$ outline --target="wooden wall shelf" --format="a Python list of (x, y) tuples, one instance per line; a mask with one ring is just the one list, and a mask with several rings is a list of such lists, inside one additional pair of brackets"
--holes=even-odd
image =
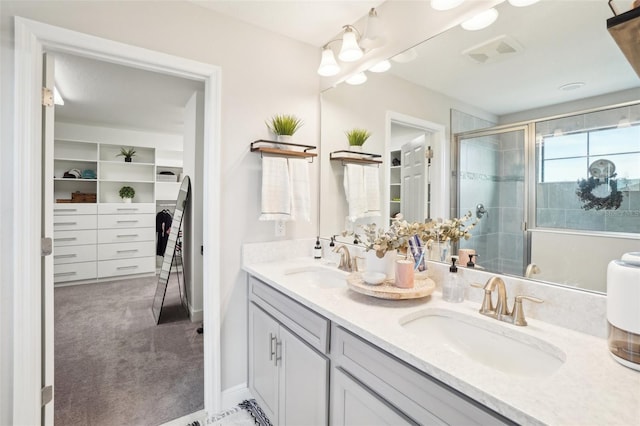
[[(261, 154), (265, 154), (288, 157), (311, 158), (315, 157), (319, 154), (309, 151), (317, 149), (315, 146), (266, 140), (257, 140), (251, 143), (250, 150), (252, 152), (260, 152)], [(283, 145), (291, 148), (289, 149), (283, 149), (279, 147)]]
[(382, 156), (378, 154), (359, 152), (356, 151), (342, 150), (330, 152), (330, 160), (342, 161), (343, 164), (349, 163), (370, 164), (375, 164), (379, 165), (383, 162), (381, 159)]

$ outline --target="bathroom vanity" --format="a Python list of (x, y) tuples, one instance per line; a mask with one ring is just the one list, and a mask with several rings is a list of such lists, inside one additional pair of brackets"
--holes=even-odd
[(633, 425), (640, 419), (640, 374), (617, 363), (610, 357), (605, 339), (529, 318), (527, 327), (518, 327), (479, 315), (477, 301), (450, 304), (442, 301), (439, 291), (427, 298), (398, 301), (377, 299), (348, 290), (344, 280), (347, 274), (310, 257), (271, 262), (245, 262), (244, 269), (249, 275), (249, 387), (274, 424), (466, 424), (542, 424), (567, 425), (610, 424)]

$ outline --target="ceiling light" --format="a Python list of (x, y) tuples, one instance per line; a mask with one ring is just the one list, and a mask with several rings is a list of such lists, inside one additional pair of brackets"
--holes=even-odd
[(330, 47), (324, 46), (323, 48), (321, 62), (319, 67), (317, 73), (322, 76), (333, 76), (339, 73), (340, 67), (337, 63), (335, 58), (334, 53)]
[(364, 72), (360, 72), (346, 79), (345, 82), (351, 85), (358, 85), (362, 84), (367, 81), (367, 77), (365, 73)]
[(383, 60), (372, 67), (368, 69), (370, 70), (369, 71), (377, 73), (380, 73), (385, 72), (391, 68), (391, 64), (388, 60)]
[(512, 6), (519, 7), (525, 7), (533, 4), (538, 2), (540, 0), (508, 0), (508, 1)]
[(414, 60), (418, 57), (418, 54), (415, 48), (411, 48), (407, 50), (398, 54), (391, 58), (392, 61), (399, 63), (406, 63), (410, 62)]
[(436, 10), (441, 11), (452, 9), (458, 6), (464, 2), (464, 0), (431, 0), (431, 7)]
[(385, 43), (385, 30), (383, 24), (377, 14), (375, 8), (371, 8), (368, 15), (365, 31), (360, 42), (360, 46), (365, 49), (372, 49), (380, 47)]
[(565, 91), (569, 91), (578, 89), (584, 86), (586, 84), (583, 82), (572, 82), (574, 83), (569, 83), (561, 86), (560, 85), (559, 90)]
[(461, 24), (462, 28), (466, 30), (473, 31), (484, 29), (496, 21), (499, 13), (495, 8), (491, 8), (482, 12), (478, 14), (472, 18), (466, 21)]
[(56, 86), (54, 86), (54, 104), (57, 105), (64, 105), (64, 101), (58, 90)]
[(358, 44), (355, 27), (346, 24), (342, 40), (342, 46), (340, 52), (338, 56), (341, 61), (347, 62), (351, 62), (356, 61), (363, 56), (363, 52)]

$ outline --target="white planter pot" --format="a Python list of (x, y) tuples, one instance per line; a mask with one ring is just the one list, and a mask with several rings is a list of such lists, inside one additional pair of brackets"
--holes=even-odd
[(397, 251), (395, 250), (387, 252), (383, 258), (377, 257), (376, 252), (372, 250), (368, 250), (370, 251), (365, 252), (366, 266), (366, 271), (371, 272), (377, 272), (384, 273), (387, 279), (393, 280), (395, 277), (395, 262), (397, 258)]
[[(292, 135), (276, 135), (276, 140), (279, 142), (290, 143), (294, 142), (293, 141)], [(278, 145), (279, 150), (280, 149), (287, 150), (291, 150), (292, 148), (291, 146), (287, 145)]]
[(132, 199), (130, 198), (122, 198), (123, 203), (131, 203), (132, 201)]

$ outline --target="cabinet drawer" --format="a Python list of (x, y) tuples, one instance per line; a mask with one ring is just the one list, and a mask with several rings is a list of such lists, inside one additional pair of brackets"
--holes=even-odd
[(155, 210), (156, 208), (155, 203), (102, 203), (98, 205), (98, 214), (141, 214), (146, 213), (151, 214), (155, 214)]
[(85, 245), (71, 246), (55, 247), (53, 255), (54, 265), (82, 262), (96, 261), (96, 244), (92, 245)]
[(250, 289), (250, 300), (255, 303), (303, 339), (310, 345), (324, 354), (328, 353), (329, 346), (329, 320), (325, 318), (276, 290), (252, 276), (249, 277)]
[(98, 215), (98, 229), (132, 228), (155, 227), (155, 214), (113, 214), (111, 215)]
[(97, 215), (92, 215), (85, 214), (81, 215), (60, 215), (54, 216), (53, 225), (54, 231), (69, 230), (82, 230), (91, 229), (95, 230), (97, 225)]
[(133, 274), (137, 274), (155, 272), (155, 256), (149, 257), (127, 259), (113, 260), (98, 261), (98, 277), (100, 278)]
[(54, 265), (54, 283), (58, 283), (79, 280), (95, 279), (97, 275), (97, 269), (96, 262), (84, 262), (80, 263), (75, 263)]
[(99, 244), (108, 243), (136, 242), (143, 241), (155, 241), (155, 228), (133, 228), (129, 229), (99, 229), (97, 232), (97, 239)]
[(75, 245), (84, 245), (95, 244), (97, 241), (97, 236), (95, 228), (94, 230), (68, 231), (54, 231), (54, 247), (59, 247)]
[(144, 242), (119, 243), (101, 244), (98, 245), (98, 260), (108, 260), (132, 258), (154, 256), (155, 254), (155, 242), (151, 241), (146, 241)]
[(334, 325), (332, 329), (332, 341), (331, 348), (334, 367), (342, 369), (369, 388), (374, 390), (382, 398), (417, 423), (433, 425), (457, 424), (472, 425), (496, 425), (513, 424), (509, 420), (490, 410), (455, 390), (354, 335), (342, 328)]
[(63, 215), (93, 215), (97, 214), (97, 204), (93, 203), (55, 203), (53, 210), (54, 216)]

